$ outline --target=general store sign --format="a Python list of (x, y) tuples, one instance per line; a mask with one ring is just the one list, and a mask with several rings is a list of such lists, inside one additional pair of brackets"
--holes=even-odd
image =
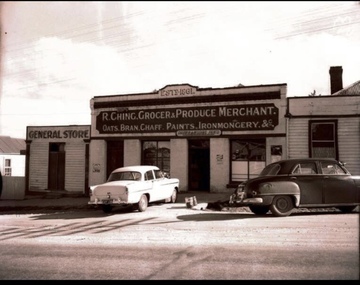
[(278, 125), (279, 119), (279, 112), (277, 107), (273, 104), (254, 104), (252, 105), (211, 106), (201, 107), (145, 109), (136, 110), (124, 109), (113, 111), (101, 111), (96, 118), (96, 128), (101, 134), (124, 133), (152, 133), (175, 132), (182, 136), (187, 133), (198, 133), (192, 131), (210, 131), (218, 135), (222, 131), (238, 131), (261, 130), (272, 130)]
[(58, 128), (56, 127), (51, 127), (45, 128), (47, 127), (43, 128), (29, 128), (27, 135), (27, 139), (33, 140), (36, 139), (89, 139), (90, 137), (90, 127), (85, 129), (77, 128), (76, 129), (65, 127)]

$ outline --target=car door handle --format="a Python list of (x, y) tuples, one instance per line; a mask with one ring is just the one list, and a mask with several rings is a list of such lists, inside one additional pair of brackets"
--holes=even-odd
[(291, 179), (292, 180), (297, 180), (297, 177), (292, 176)]

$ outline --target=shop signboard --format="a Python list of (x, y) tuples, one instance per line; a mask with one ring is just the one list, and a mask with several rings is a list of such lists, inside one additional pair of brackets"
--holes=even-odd
[(272, 130), (279, 124), (279, 109), (273, 104), (243, 104), (243, 105), (209, 106), (187, 107), (163, 108), (156, 108), (152, 109), (151, 106), (141, 109), (123, 108), (116, 110), (101, 111), (96, 118), (96, 128), (100, 134), (149, 133), (163, 133), (174, 132), (181, 136), (187, 133), (200, 131), (214, 135), (220, 135), (222, 131), (247, 131)]

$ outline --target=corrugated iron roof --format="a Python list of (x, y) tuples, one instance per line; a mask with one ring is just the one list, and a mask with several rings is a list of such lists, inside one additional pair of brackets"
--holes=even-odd
[(9, 136), (0, 136), (0, 153), (5, 154), (20, 154), (20, 152), (26, 150), (26, 143), (24, 139), (12, 138)]
[(360, 95), (360, 80), (356, 82), (343, 89), (336, 92), (331, 95)]

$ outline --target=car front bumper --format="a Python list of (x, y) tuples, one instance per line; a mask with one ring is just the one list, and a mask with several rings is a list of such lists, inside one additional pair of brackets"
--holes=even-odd
[(261, 198), (248, 198), (241, 201), (235, 200), (229, 202), (230, 205), (243, 206), (258, 204), (263, 204), (263, 199)]
[(264, 202), (263, 198), (258, 197), (254, 198), (244, 198), (244, 192), (239, 192), (241, 193), (234, 194), (230, 196), (229, 202), (230, 206), (245, 206), (252, 205), (263, 204)]

